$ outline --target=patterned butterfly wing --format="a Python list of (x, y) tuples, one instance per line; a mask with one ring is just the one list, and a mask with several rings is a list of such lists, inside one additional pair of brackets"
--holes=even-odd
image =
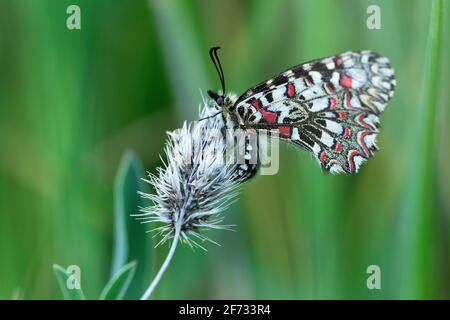
[(252, 88), (238, 98), (233, 107), (235, 111), (243, 120), (245, 128), (276, 130), (280, 137), (311, 152), (325, 170), (334, 173), (346, 172), (350, 173), (357, 172), (362, 163), (372, 157), (377, 148), (376, 141), (379, 125), (379, 116), (394, 93), (395, 85), (394, 72), (387, 58), (369, 51), (349, 52), (301, 64), (285, 71), (279, 75)]

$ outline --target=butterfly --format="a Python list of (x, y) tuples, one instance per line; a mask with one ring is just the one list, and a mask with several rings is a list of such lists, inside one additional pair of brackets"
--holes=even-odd
[[(279, 138), (303, 149), (313, 155), (324, 171), (332, 173), (354, 173), (358, 171), (362, 163), (371, 158), (377, 150), (376, 138), (380, 125), (379, 116), (384, 110), (388, 102), (393, 96), (396, 84), (393, 68), (387, 58), (371, 51), (352, 51), (311, 61), (297, 65), (249, 89), (235, 100), (225, 93), (225, 82), (223, 72), (217, 53), (219, 46), (210, 49), (210, 56), (217, 70), (222, 86), (222, 93), (208, 91), (208, 95), (212, 98), (228, 126), (245, 130), (269, 130), (278, 134)], [(246, 180), (256, 174), (260, 162), (253, 163), (246, 158), (246, 163), (240, 165), (238, 176)]]

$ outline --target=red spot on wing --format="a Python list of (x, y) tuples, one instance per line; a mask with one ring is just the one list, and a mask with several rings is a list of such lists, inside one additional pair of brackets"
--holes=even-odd
[(340, 83), (342, 87), (347, 88), (351, 88), (352, 86), (352, 80), (348, 75), (344, 74), (342, 74), (340, 78)]
[(336, 66), (338, 66), (338, 67), (342, 65), (343, 64), (343, 60), (341, 58), (337, 58), (335, 62)]
[(345, 95), (345, 107), (348, 109), (356, 109), (351, 106), (351, 100), (352, 96), (350, 92), (346, 92)]
[(364, 118), (368, 115), (365, 113), (363, 113), (357, 117), (357, 122), (362, 126), (367, 128), (371, 128), (372, 127), (368, 125), (364, 120)]
[(342, 145), (338, 142), (336, 142), (334, 150), (335, 152), (340, 153), (342, 150)]
[(261, 110), (262, 115), (265, 121), (269, 123), (276, 123), (278, 118), (277, 114), (270, 112), (264, 111), (266, 110)]
[(295, 88), (293, 84), (292, 83), (288, 83), (287, 88), (287, 96), (291, 98), (293, 98), (295, 95)]
[(291, 127), (283, 126), (278, 128), (278, 131), (281, 136), (285, 138), (290, 138), (291, 134), (292, 127), (291, 129)]
[(329, 105), (331, 109), (336, 109), (337, 103), (337, 99), (335, 97), (331, 97), (330, 99), (329, 97)]
[(330, 94), (334, 92), (334, 86), (332, 84), (328, 83), (326, 83), (325, 86), (328, 93)]
[(278, 115), (275, 113), (267, 111), (261, 107), (261, 105), (260, 100), (257, 99), (251, 102), (251, 105), (255, 107), (257, 111), (261, 113), (264, 120), (268, 123), (276, 123), (277, 121)]
[(351, 132), (349, 128), (347, 127), (345, 127), (344, 130), (343, 136), (346, 140), (347, 139), (350, 137)]
[(341, 120), (345, 120), (347, 116), (345, 112), (338, 112), (337, 115), (338, 113), (338, 118)]
[(353, 150), (349, 152), (348, 157), (348, 162), (351, 173), (355, 171), (355, 165), (354, 160), (353, 158), (358, 155), (360, 155), (359, 151)]
[(371, 132), (366, 130), (360, 133), (359, 142), (360, 145), (363, 149), (365, 154), (368, 156), (370, 155), (369, 150), (366, 144), (365, 145), (364, 137), (371, 133)]
[(326, 161), (327, 157), (325, 150), (324, 152), (323, 150), (320, 154), (319, 159), (321, 163), (324, 163)]
[(261, 109), (260, 100), (256, 99), (252, 101), (251, 104), (253, 106), (259, 111)]

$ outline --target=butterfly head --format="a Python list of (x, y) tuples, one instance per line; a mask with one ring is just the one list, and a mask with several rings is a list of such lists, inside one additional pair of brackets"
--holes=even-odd
[(219, 108), (222, 108), (225, 102), (226, 98), (223, 94), (221, 95), (216, 92), (209, 90), (207, 92), (211, 99), (212, 98), (214, 100)]
[(232, 107), (233, 107), (233, 97), (228, 95), (220, 94), (220, 93), (209, 90), (207, 92), (210, 98), (214, 100), (216, 108), (222, 112), (223, 112), (225, 116), (230, 112)]

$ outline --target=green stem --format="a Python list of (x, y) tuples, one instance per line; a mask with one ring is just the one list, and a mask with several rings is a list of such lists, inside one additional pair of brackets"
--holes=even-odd
[(151, 295), (168, 267), (172, 259), (176, 249), (180, 234), (181, 228), (181, 224), (177, 223), (175, 230), (175, 235), (174, 235), (172, 243), (168, 253), (163, 263), (154, 279), (152, 281), (147, 289), (141, 298), (141, 300), (148, 300)]

